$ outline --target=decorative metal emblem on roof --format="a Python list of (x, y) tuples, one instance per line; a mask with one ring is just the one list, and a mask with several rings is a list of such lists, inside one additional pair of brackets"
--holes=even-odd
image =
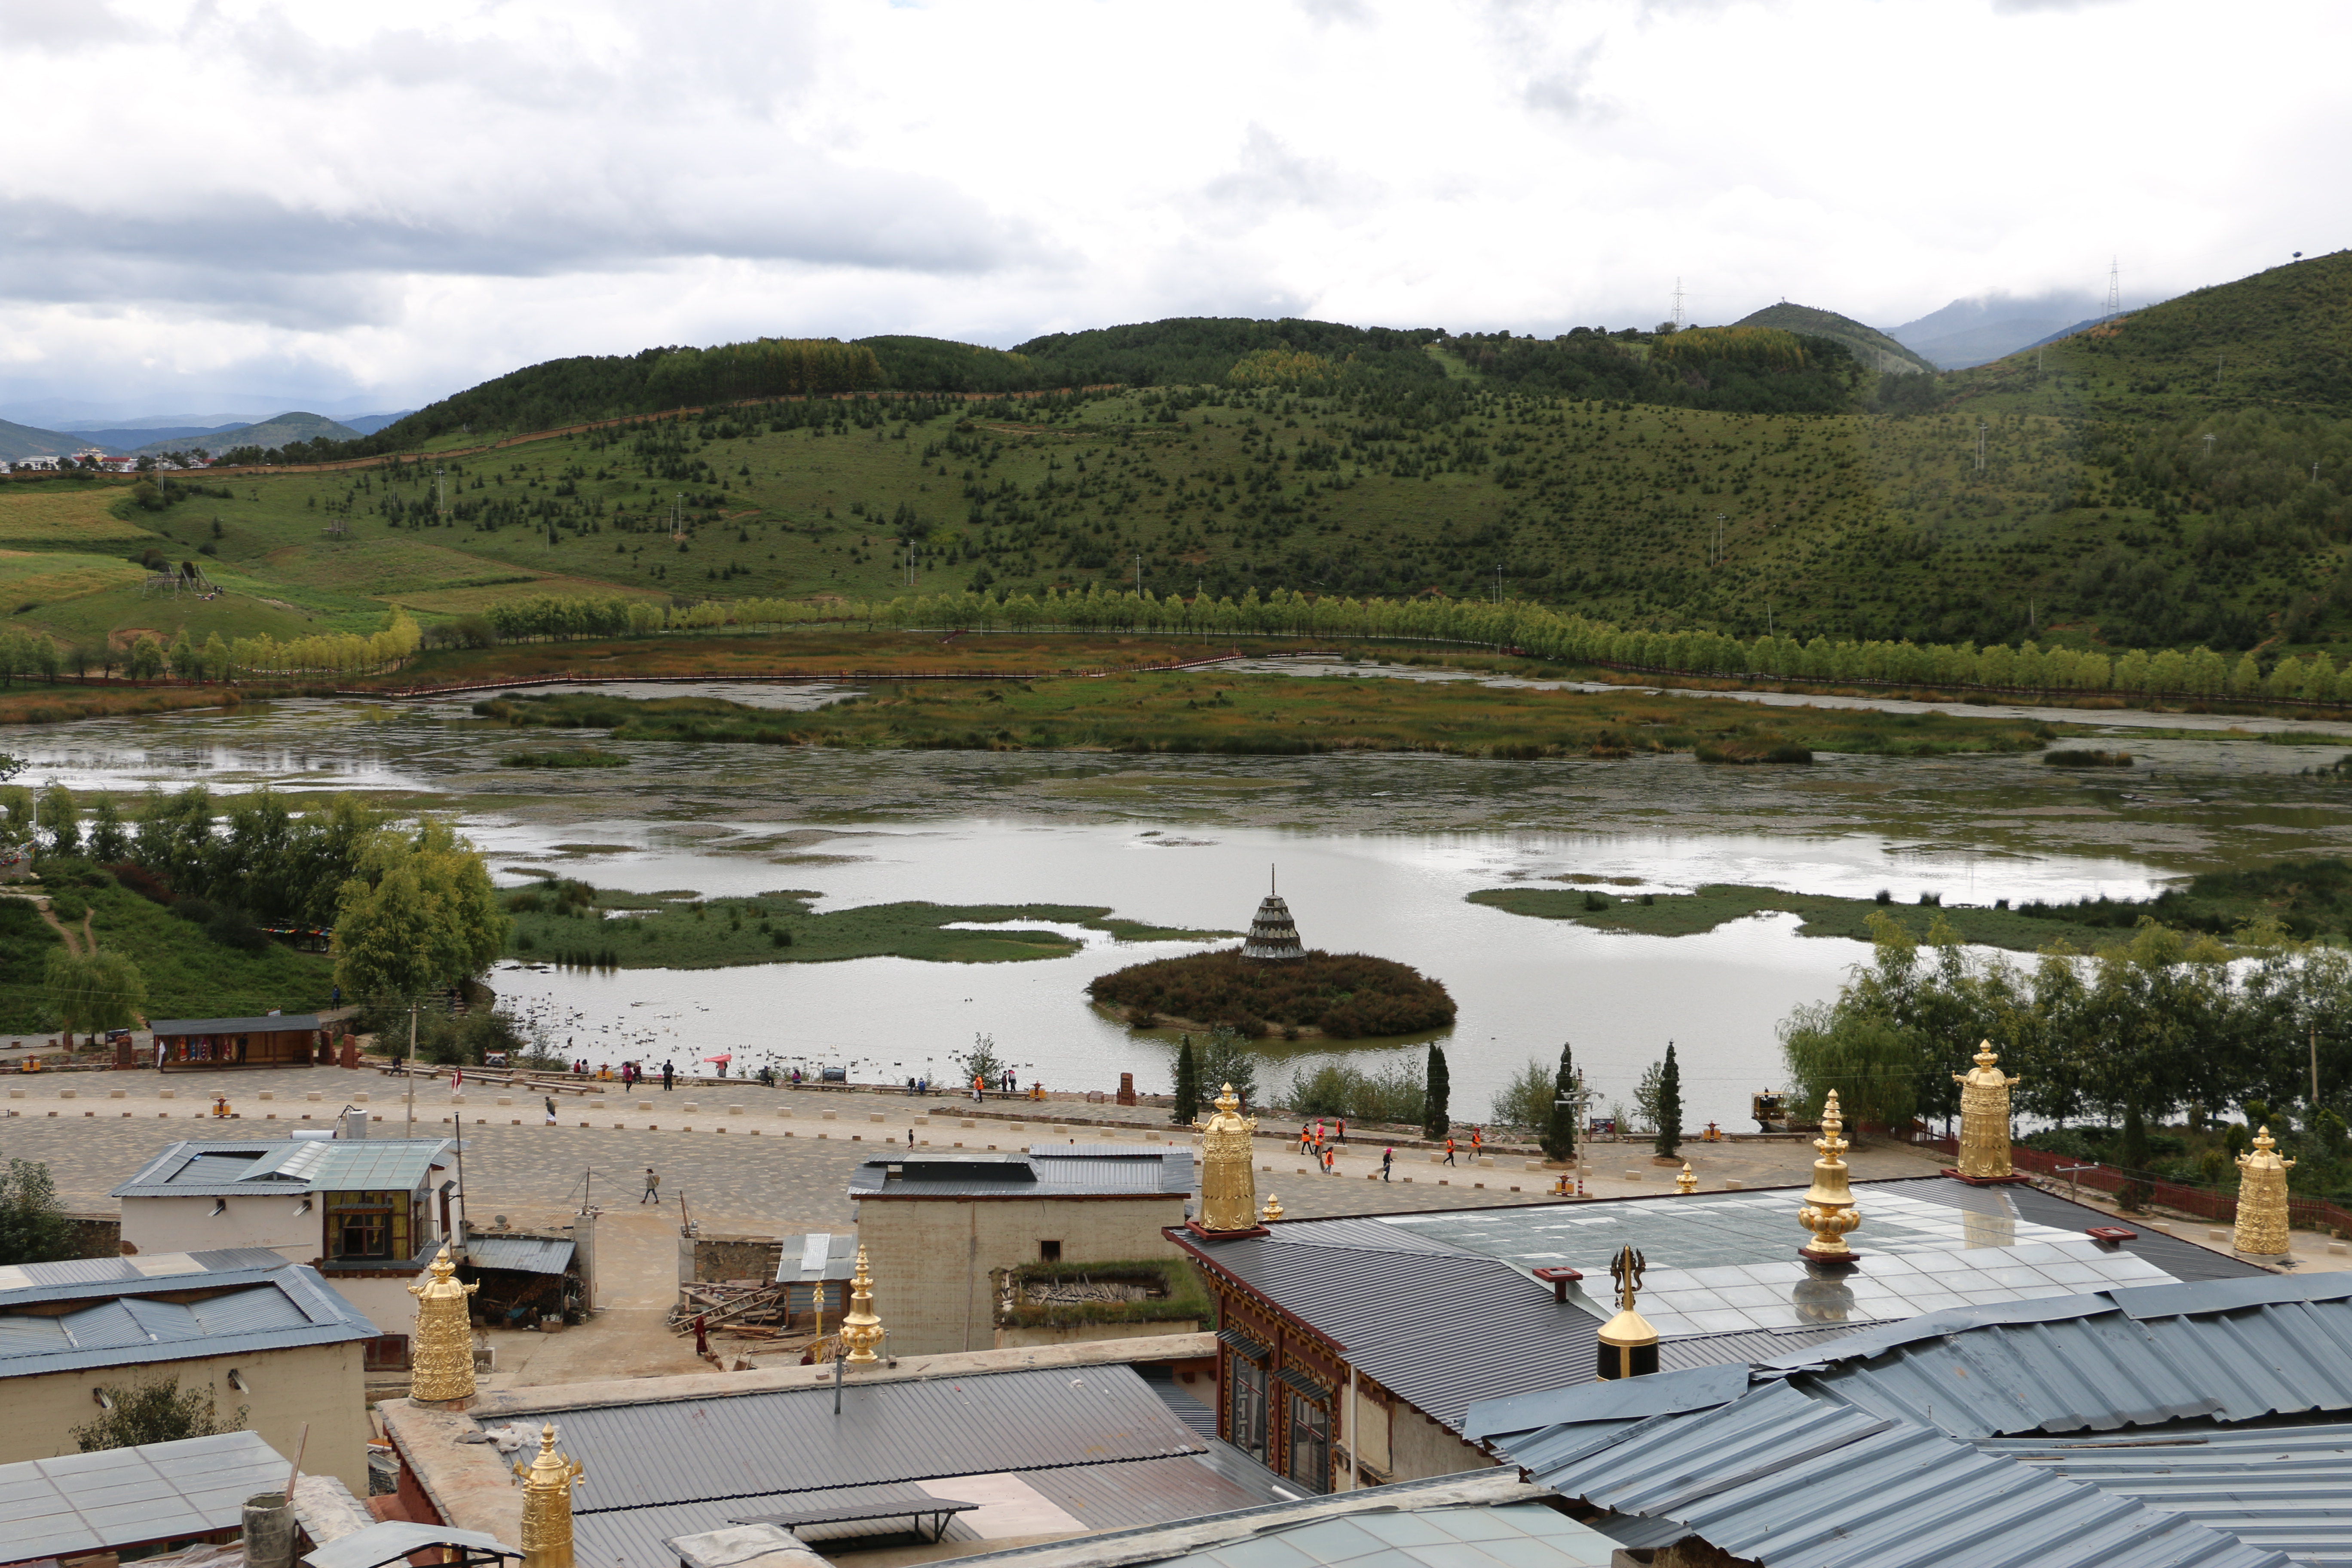
[(420, 1403), (464, 1402), (475, 1396), (474, 1357), (467, 1300), (479, 1287), (457, 1282), (446, 1241), (429, 1268), (434, 1278), (428, 1284), (405, 1287), (418, 1300), (412, 1362), (411, 1400)]
[(1998, 1058), (1985, 1039), (1973, 1059), (1976, 1065), (1969, 1073), (1951, 1075), (1962, 1088), (1961, 1105), (1962, 1121), (1958, 1169), (1959, 1175), (1974, 1178), (2004, 1178), (2012, 1175), (2011, 1090), (2021, 1079), (2002, 1073), (1995, 1067)]
[(2235, 1157), (2242, 1173), (2232, 1244), (2234, 1251), (2258, 1258), (2275, 1258), (2289, 1255), (2287, 1171), (2297, 1162), (2279, 1156), (2265, 1124), (2258, 1132), (2252, 1150)]
[(1826, 1095), (1822, 1121), (1822, 1136), (1813, 1143), (1822, 1155), (1813, 1165), (1814, 1175), (1798, 1218), (1813, 1237), (1811, 1244), (1800, 1249), (1799, 1256), (1811, 1263), (1846, 1264), (1856, 1261), (1856, 1255), (1844, 1244), (1844, 1236), (1862, 1223), (1848, 1180), (1848, 1167), (1841, 1156), (1851, 1146), (1841, 1135), (1843, 1120), (1835, 1089)]
[(524, 1482), (524, 1500), (520, 1537), (524, 1555), (523, 1568), (574, 1568), (572, 1490), (583, 1474), (583, 1464), (555, 1452), (557, 1429), (552, 1423), (543, 1425), (540, 1450), (530, 1466), (514, 1465), (514, 1471)]

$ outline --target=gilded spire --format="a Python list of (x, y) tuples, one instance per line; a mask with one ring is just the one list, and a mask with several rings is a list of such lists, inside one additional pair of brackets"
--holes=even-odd
[(405, 1288), (418, 1299), (413, 1343), (411, 1400), (424, 1404), (470, 1400), (475, 1393), (474, 1349), (467, 1300), (479, 1287), (457, 1282), (446, 1242), (430, 1266), (431, 1282)]
[(1986, 1039), (1974, 1058), (1976, 1067), (1967, 1074), (1951, 1075), (1961, 1087), (1961, 1129), (1957, 1172), (1966, 1178), (2004, 1178), (2011, 1175), (2011, 1090), (2021, 1079), (1997, 1070), (1998, 1058)]
[(1629, 1246), (1623, 1248), (1611, 1265), (1611, 1276), (1615, 1284), (1620, 1310), (1599, 1331), (1597, 1371), (1601, 1379), (1619, 1379), (1657, 1372), (1659, 1333), (1636, 1310), (1635, 1301), (1645, 1268), (1643, 1255)]
[(1256, 1120), (1239, 1115), (1240, 1100), (1228, 1082), (1214, 1101), (1215, 1112), (1202, 1126), (1202, 1204), (1199, 1229), (1211, 1234), (1249, 1231), (1256, 1226), (1253, 1133)]
[(523, 1553), (523, 1568), (574, 1568), (572, 1490), (583, 1474), (583, 1465), (555, 1452), (557, 1428), (551, 1424), (543, 1425), (539, 1453), (529, 1468), (515, 1464), (513, 1472), (523, 1479), (524, 1497), (520, 1543)]
[(849, 1307), (842, 1321), (839, 1332), (840, 1341), (850, 1351), (845, 1359), (849, 1364), (871, 1364), (877, 1361), (876, 1348), (882, 1341), (884, 1330), (872, 1309), (871, 1279), (866, 1249), (861, 1243), (857, 1253)]
[(1841, 1136), (1843, 1120), (1835, 1089), (1826, 1095), (1822, 1121), (1822, 1136), (1813, 1142), (1822, 1156), (1814, 1163), (1812, 1184), (1805, 1194), (1799, 1222), (1813, 1236), (1811, 1244), (1799, 1251), (1801, 1257), (1815, 1262), (1845, 1263), (1856, 1257), (1845, 1245), (1844, 1235), (1861, 1224), (1848, 1180), (1848, 1167), (1841, 1156), (1851, 1145)]
[(1696, 1192), (1698, 1187), (1698, 1178), (1686, 1160), (1675, 1178), (1675, 1187), (1679, 1194), (1692, 1194)]
[(1259, 1215), (1261, 1223), (1271, 1223), (1282, 1219), (1286, 1214), (1276, 1194), (1270, 1194)]
[(2254, 1139), (2252, 1150), (2235, 1158), (2241, 1171), (2241, 1188), (2237, 1204), (2232, 1246), (2237, 1252), (2262, 1258), (2275, 1258), (2290, 1255), (2287, 1172), (2297, 1162), (2279, 1156), (2273, 1141), (2264, 1125)]

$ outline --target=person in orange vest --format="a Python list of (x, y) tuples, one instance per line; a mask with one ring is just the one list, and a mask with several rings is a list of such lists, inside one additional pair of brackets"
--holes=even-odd
[(1448, 1135), (1444, 1145), (1445, 1151), (1444, 1164), (1451, 1166), (1455, 1164), (1455, 1140)]
[(1311, 1124), (1303, 1121), (1298, 1135), (1299, 1152), (1303, 1155), (1312, 1147), (1312, 1132)]
[(1474, 1126), (1472, 1137), (1472, 1149), (1474, 1157), (1479, 1154), (1483, 1147), (1483, 1133), (1481, 1128)]
[(1336, 1174), (1336, 1152), (1328, 1146), (1323, 1150), (1322, 1160), (1324, 1171), (1327, 1175)]

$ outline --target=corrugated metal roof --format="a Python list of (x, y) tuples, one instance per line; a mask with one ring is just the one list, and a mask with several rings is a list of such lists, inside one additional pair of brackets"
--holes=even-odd
[(0, 1465), (0, 1546), (15, 1560), (76, 1554), (237, 1527), (241, 1523), (244, 1500), (257, 1492), (282, 1488), (289, 1462), (252, 1432), (240, 1431), (176, 1441)]
[(1109, 1195), (1190, 1195), (1195, 1185), (1195, 1162), (1189, 1145), (1146, 1151), (1112, 1145), (1071, 1146), (1041, 1144), (1022, 1155), (968, 1159), (877, 1159), (866, 1162), (852, 1173), (848, 1191), (852, 1197), (880, 1195), (902, 1197)]
[(2352, 1564), (2352, 1426), (2341, 1424), (2234, 1428), (2197, 1423), (2177, 1424), (2133, 1440), (2047, 1437), (1989, 1439), (1975, 1444), (1980, 1451), (2185, 1516), (2306, 1564)]
[(1659, 1415), (1578, 1439), (1576, 1428), (1554, 1428), (1510, 1449), (1511, 1457), (1564, 1496), (1643, 1518), (1673, 1520), (1722, 1551), (1776, 1568), (2284, 1568), (2288, 1560), (2190, 1521), (1997, 1458), (1927, 1426), (1836, 1406), (1775, 1382), (1715, 1410)]
[(466, 1248), (467, 1263), (474, 1268), (558, 1275), (565, 1273), (575, 1253), (575, 1242), (566, 1239), (511, 1237), (469, 1237)]
[[(1920, 1198), (1982, 1213), (2002, 1212), (1991, 1205), (2006, 1205), (2021, 1220), (2077, 1233), (2092, 1226), (2117, 1225), (2115, 1215), (2026, 1184), (1979, 1188), (1940, 1176), (1908, 1179), (1899, 1184), (1866, 1184), (1896, 1185)], [(2121, 1250), (2141, 1258), (2180, 1280), (2264, 1276), (2268, 1271), (2254, 1264), (2154, 1228), (2152, 1225), (2127, 1222), (2124, 1226), (2136, 1232), (2134, 1239), (2121, 1244)]]
[[(0, 1300), (0, 1377), (119, 1366), (259, 1350), (344, 1342), (377, 1337), (373, 1323), (329, 1287), (313, 1269), (277, 1259), (276, 1269), (234, 1270), (95, 1283), (8, 1294)], [(151, 1298), (162, 1293), (203, 1292), (194, 1300), (172, 1303)], [(79, 1310), (55, 1312), (58, 1300), (89, 1300)]]
[(101, 1258), (0, 1267), (0, 1308), (44, 1300), (67, 1299), (88, 1292), (90, 1287), (171, 1278), (188, 1284), (187, 1275), (251, 1271), (268, 1272), (289, 1266), (289, 1259), (267, 1248), (239, 1247), (185, 1253), (142, 1254), (131, 1257)]
[(1434, 1563), (1449, 1568), (1607, 1568), (1618, 1543), (1538, 1502), (1495, 1506), (1459, 1506), (1349, 1514), (1271, 1526), (1248, 1539), (1156, 1560), (1172, 1568), (1426, 1568)]
[(298, 1030), (314, 1030), (321, 1026), (317, 1015), (283, 1015), (227, 1018), (155, 1020), (150, 1026), (152, 1034), (170, 1036), (188, 1034), (211, 1035)]
[(853, 1376), (842, 1392), (843, 1414), (835, 1418), (830, 1387), (554, 1412), (568, 1449), (602, 1479), (579, 1506), (589, 1510), (787, 1493), (810, 1489), (1199, 1453), (1202, 1446), (1128, 1366), (1111, 1365), (1076, 1370), (1034, 1371), (861, 1384)]
[(781, 1251), (774, 1283), (812, 1283), (821, 1280), (845, 1280), (854, 1277), (857, 1239), (855, 1234), (807, 1233), (797, 1250), (788, 1239)]
[[(1337, 1344), (1353, 1365), (1437, 1421), (1458, 1431), (1473, 1404), (1547, 1390), (1595, 1377), (1599, 1320), (1578, 1305), (1555, 1301), (1552, 1293), (1500, 1259), (1467, 1253), (1328, 1247), (1270, 1237), (1184, 1245), (1214, 1268), (1228, 1272)], [(1689, 1366), (1752, 1360), (1852, 1331), (1841, 1325), (1780, 1332), (1759, 1331), (1690, 1337), (1661, 1345), (1661, 1363)]]
[(150, 1160), (131, 1178), (110, 1191), (110, 1197), (243, 1197), (278, 1194), (299, 1195), (313, 1191), (413, 1190), (426, 1179), (431, 1165), (453, 1146), (448, 1139), (296, 1140), (287, 1139), (173, 1142)]

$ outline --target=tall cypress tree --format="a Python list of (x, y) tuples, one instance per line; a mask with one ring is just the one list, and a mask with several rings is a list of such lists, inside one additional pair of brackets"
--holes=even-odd
[(1180, 1053), (1176, 1065), (1171, 1121), (1177, 1126), (1190, 1126), (1199, 1116), (1200, 1101), (1197, 1064), (1190, 1035), (1181, 1036)]
[(1682, 1105), (1679, 1083), (1679, 1070), (1674, 1045), (1670, 1042), (1664, 1062), (1659, 1082), (1654, 1151), (1660, 1157), (1672, 1157), (1677, 1153), (1682, 1138)]
[(1559, 1163), (1574, 1161), (1578, 1107), (1574, 1102), (1575, 1084), (1570, 1043), (1563, 1042), (1555, 1083), (1555, 1096), (1541, 1144), (1548, 1159)]
[(1452, 1125), (1449, 1107), (1450, 1079), (1446, 1058), (1441, 1047), (1433, 1043), (1428, 1047), (1424, 1121), (1424, 1135), (1432, 1141), (1441, 1141), (1446, 1137)]

